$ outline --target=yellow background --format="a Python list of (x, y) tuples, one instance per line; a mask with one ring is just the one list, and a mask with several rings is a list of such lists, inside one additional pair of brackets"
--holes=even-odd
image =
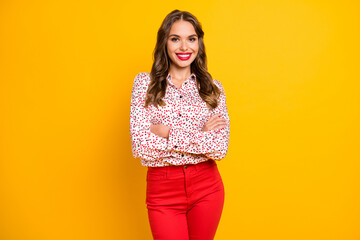
[(227, 157), (218, 163), (225, 187), (225, 203), (223, 213), (215, 239), (274, 240), (360, 240), (360, 57), (360, 3), (354, 0), (330, 1), (309, 0), (237, 1), (210, 0), (196, 1), (69, 1), (2, 1), (0, 6), (0, 240), (79, 240), (152, 239), (145, 203), (146, 171), (138, 159), (132, 159), (129, 129), (130, 98), (133, 81), (138, 72), (150, 72), (157, 31), (165, 16), (174, 9), (186, 10), (198, 17), (204, 28), (209, 71), (225, 88), (231, 124), (230, 146)]

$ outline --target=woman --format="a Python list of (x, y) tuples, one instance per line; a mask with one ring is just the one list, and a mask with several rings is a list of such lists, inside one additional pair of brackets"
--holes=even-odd
[(222, 84), (208, 73), (205, 49), (203, 39), (204, 34), (198, 20), (190, 12), (175, 10), (166, 16), (157, 34), (157, 41), (154, 53), (154, 62), (150, 73), (142, 72), (136, 75), (133, 86), (131, 100), (130, 129), (132, 144), (132, 151), (135, 158), (140, 158), (143, 166), (147, 166), (147, 184), (146, 201), (150, 226), (154, 239), (171, 240), (198, 239), (209, 240), (214, 238), (222, 212), (224, 201), (224, 186), (216, 162), (225, 157), (229, 145), (230, 123), (226, 103), (225, 93)]

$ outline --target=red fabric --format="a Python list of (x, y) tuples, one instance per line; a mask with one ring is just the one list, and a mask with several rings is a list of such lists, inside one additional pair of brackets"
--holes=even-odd
[[(219, 160), (224, 158), (227, 153), (229, 143), (230, 131), (230, 122), (226, 104), (226, 98), (223, 86), (218, 80), (214, 79), (213, 80), (220, 90), (221, 94), (218, 100), (218, 106), (211, 111), (206, 107), (206, 103), (201, 99), (196, 86), (196, 77), (193, 72), (179, 88), (172, 83), (170, 73), (167, 77), (167, 87), (164, 99), (166, 106), (157, 108), (151, 105), (146, 109), (145, 104), (146, 91), (150, 82), (150, 74), (146, 72), (142, 72), (136, 75), (133, 85), (131, 99), (130, 122), (130, 131), (133, 157), (141, 159), (142, 166), (154, 167), (200, 163), (209, 159)], [(208, 131), (201, 131), (201, 130), (210, 117), (217, 113), (221, 113), (221, 117), (227, 119), (227, 127)], [(150, 124), (162, 124), (170, 127), (169, 139), (163, 138), (150, 132)]]
[(157, 167), (149, 167), (147, 174), (147, 184), (146, 201), (148, 212), (149, 222), (154, 240), (211, 240), (214, 238), (222, 213), (224, 201), (224, 186), (215, 161), (211, 159), (205, 162), (193, 165)]

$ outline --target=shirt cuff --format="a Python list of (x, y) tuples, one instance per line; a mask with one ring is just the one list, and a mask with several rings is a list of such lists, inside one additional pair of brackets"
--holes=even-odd
[(185, 141), (187, 141), (189, 140), (189, 136), (185, 137), (183, 132), (179, 128), (171, 127), (169, 131), (169, 135), (168, 142), (167, 150), (172, 150), (179, 151), (183, 150), (183, 147), (187, 145)]

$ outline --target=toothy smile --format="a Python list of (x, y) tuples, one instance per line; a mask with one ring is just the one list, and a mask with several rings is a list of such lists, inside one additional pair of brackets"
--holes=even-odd
[(188, 60), (190, 57), (192, 53), (176, 53), (176, 54), (180, 60)]

